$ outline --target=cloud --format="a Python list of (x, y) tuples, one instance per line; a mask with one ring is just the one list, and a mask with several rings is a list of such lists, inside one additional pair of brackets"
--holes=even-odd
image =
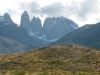
[(42, 18), (41, 19), (48, 17), (52, 17), (63, 16), (73, 20), (74, 21), (80, 25), (80, 26), (86, 23), (92, 23), (100, 21), (100, 9), (99, 4), (100, 6), (100, 0), (52, 0), (48, 1), (43, 0), (39, 1), (41, 0), (12, 0), (8, 1), (6, 0), (2, 0), (4, 1), (0, 2), (0, 14), (2, 14), (6, 12), (10, 13), (11, 16), (13, 20), (19, 24), (20, 23), (20, 19), (21, 15), (24, 11), (28, 11), (29, 15), (32, 20), (33, 16), (37, 16)]
[(22, 10), (26, 10), (31, 13), (35, 14), (39, 14), (40, 10), (40, 6), (39, 6), (38, 2), (34, 1), (31, 3), (21, 3), (20, 6), (21, 11)]
[(66, 11), (65, 12), (66, 8), (63, 4), (64, 3), (59, 2), (55, 2), (51, 4), (43, 6), (42, 8), (37, 1), (33, 1), (32, 3), (21, 3), (20, 6), (20, 10), (24, 10), (28, 11), (28, 12), (31, 16), (29, 17), (32, 17), (32, 15), (43, 17), (53, 17), (57, 16), (55, 17), (59, 16), (63, 16), (63, 15)]
[(64, 11), (65, 7), (62, 3), (56, 3), (58, 2), (51, 4), (52, 5), (45, 6), (41, 8), (41, 13), (44, 14), (45, 14), (52, 17), (55, 16), (62, 16), (62, 15)]
[(89, 14), (96, 14), (98, 12), (98, 8), (96, 7), (98, 7), (98, 3), (97, 0), (84, 0), (81, 4), (79, 9), (78, 10), (78, 14), (77, 12), (78, 16), (79, 17), (85, 19), (86, 19)]

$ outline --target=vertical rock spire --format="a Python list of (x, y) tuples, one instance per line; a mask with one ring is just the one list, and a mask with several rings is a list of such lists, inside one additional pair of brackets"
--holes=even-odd
[(36, 33), (38, 36), (42, 36), (43, 35), (42, 32), (43, 34), (41, 21), (38, 16), (37, 18), (35, 17), (33, 17), (33, 19), (31, 21), (32, 32)]
[(6, 12), (3, 16), (3, 18), (7, 20), (9, 22), (7, 23), (13, 24), (14, 24), (14, 23), (11, 18), (9, 14), (7, 13)]
[(20, 27), (25, 28), (29, 33), (31, 29), (30, 24), (29, 16), (27, 12), (28, 11), (24, 11), (24, 12), (21, 16), (21, 18)]

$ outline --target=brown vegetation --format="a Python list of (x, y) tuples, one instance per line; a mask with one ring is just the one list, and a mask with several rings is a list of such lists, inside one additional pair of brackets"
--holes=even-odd
[(27, 52), (11, 54), (6, 54), (0, 55), (0, 75), (12, 74), (17, 75), (26, 75), (24, 74), (33, 75), (91, 75), (89, 74), (94, 75), (100, 75), (100, 51), (92, 48), (81, 46), (73, 45), (69, 45), (67, 46), (58, 46), (46, 47), (34, 50), (29, 51)]

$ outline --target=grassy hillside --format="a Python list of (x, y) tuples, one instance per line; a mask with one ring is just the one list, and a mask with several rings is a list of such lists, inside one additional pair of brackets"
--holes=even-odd
[(95, 49), (82, 46), (73, 45), (69, 45), (67, 46), (60, 46), (46, 47), (34, 50), (28, 51), (28, 52), (12, 54), (4, 54), (0, 55), (0, 75), (100, 75), (100, 51)]

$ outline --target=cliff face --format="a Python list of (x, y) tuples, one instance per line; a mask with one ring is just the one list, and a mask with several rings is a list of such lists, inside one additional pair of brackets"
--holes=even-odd
[(29, 32), (30, 32), (31, 28), (30, 30), (31, 26), (30, 28), (30, 22), (29, 17), (27, 11), (24, 11), (24, 12), (21, 17), (20, 27), (21, 27), (25, 29)]
[(28, 31), (29, 35), (38, 39), (50, 42), (53, 42), (62, 37), (70, 32), (71, 32), (78, 28), (78, 25), (71, 20), (64, 17), (63, 16), (55, 18), (56, 17), (50, 18), (46, 18), (44, 22), (43, 26), (42, 28), (41, 19), (40, 21), (39, 17), (33, 17), (33, 18), (30, 23), (29, 18), (27, 12), (26, 11), (22, 14), (21, 18), (21, 22), (20, 26), (23, 28), (24, 28)]
[(42, 26), (41, 21), (38, 17), (36, 18), (37, 17), (33, 17), (33, 19), (31, 21), (31, 29), (32, 33), (33, 33), (38, 36), (42, 36), (43, 34)]
[(7, 13), (6, 12), (3, 16), (3, 18), (7, 20), (9, 22), (7, 23), (13, 24), (14, 24), (14, 23), (11, 18), (9, 14)]
[(47, 40), (49, 40), (56, 39), (54, 40), (58, 39), (72, 31), (78, 28), (78, 25), (73, 22), (73, 21), (63, 17), (58, 17), (56, 18), (46, 18), (45, 22), (44, 23), (43, 28), (44, 34)]
[(36, 39), (31, 37), (26, 30), (22, 28), (17, 26), (10, 18), (10, 15), (9, 17), (4, 15), (5, 16), (0, 16), (0, 53), (9, 53), (20, 52), (36, 48), (39, 48), (42, 44), (39, 43)]

